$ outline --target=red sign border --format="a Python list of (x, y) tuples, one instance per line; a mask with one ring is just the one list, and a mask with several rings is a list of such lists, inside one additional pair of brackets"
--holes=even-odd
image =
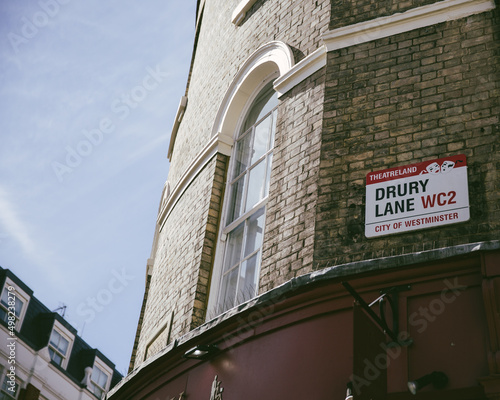
[[(428, 165), (435, 163), (441, 164), (445, 161), (451, 161), (455, 163), (455, 168), (467, 166), (467, 159), (465, 154), (460, 154), (452, 156), (430, 160), (418, 163), (371, 172), (366, 175), (366, 185), (369, 185), (392, 180), (406, 178), (419, 175), (423, 173), (427, 173), (426, 169)], [(385, 177), (376, 178), (376, 176), (382, 175)], [(403, 171), (408, 170), (407, 173)]]

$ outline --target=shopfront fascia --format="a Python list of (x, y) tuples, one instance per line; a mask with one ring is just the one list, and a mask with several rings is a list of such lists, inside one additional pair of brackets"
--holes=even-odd
[[(126, 399), (174, 400), (337, 399), (345, 399), (348, 385), (354, 399), (491, 399), (499, 397), (500, 367), (500, 328), (498, 287), (500, 282), (500, 243), (496, 241), (461, 246), (337, 266), (296, 278), (212, 320), (171, 344), (163, 351), (150, 359), (124, 379), (107, 397), (113, 400)], [(432, 382), (418, 389), (415, 396), (408, 389), (408, 382), (415, 381), (434, 372), (440, 372), (448, 378), (443, 387), (435, 388)], [(363, 299), (397, 339), (383, 333), (379, 322), (373, 320), (346, 289), (346, 283)], [(197, 347), (207, 353), (196, 360), (194, 352)], [(362, 319), (355, 323), (353, 316), (356, 312)]]

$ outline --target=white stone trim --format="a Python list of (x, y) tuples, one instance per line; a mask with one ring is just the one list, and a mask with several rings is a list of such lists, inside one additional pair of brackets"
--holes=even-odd
[(237, 6), (234, 10), (232, 16), (232, 23), (236, 25), (237, 26), (239, 26), (243, 20), (245, 16), (247, 11), (258, 1), (256, 0), (242, 0)]
[[(236, 75), (227, 91), (216, 116), (212, 131), (212, 138), (191, 164), (181, 178), (164, 203), (158, 217), (157, 222), (161, 231), (165, 222), (176, 203), (193, 180), (217, 152), (230, 156), (233, 143), (234, 131), (243, 108), (254, 91), (261, 86), (263, 80), (284, 75), (291, 69), (294, 63), (293, 53), (289, 46), (279, 41), (272, 41), (257, 49), (244, 63)], [(169, 148), (169, 159), (170, 159), (180, 121), (183, 115), (187, 99), (183, 97), (176, 115)]]
[(288, 72), (294, 66), (294, 58), (293, 53), (290, 47), (284, 43), (279, 41), (273, 41), (264, 45), (251, 54), (239, 70), (228, 89), (223, 100), (216, 116), (212, 131), (212, 135), (219, 133), (232, 137), (243, 108), (247, 103), (248, 99), (260, 85), (263, 80), (273, 77), (278, 78)]
[(383, 38), (444, 22), (458, 19), (494, 9), (495, 5), (493, 0), (445, 0), (428, 5), (408, 10), (408, 11), (355, 24), (333, 30), (324, 34), (322, 38), (328, 52)]
[(163, 207), (159, 214), (157, 221), (160, 231), (163, 229), (163, 225), (178, 201), (194, 179), (212, 158), (217, 152), (230, 156), (233, 142), (232, 138), (220, 134), (213, 137), (205, 147), (197, 156), (183, 175), (165, 202)]
[(186, 96), (182, 96), (178, 107), (174, 121), (174, 124), (171, 132), (168, 152), (166, 157), (170, 160), (171, 158), (174, 145), (180, 123), (182, 120), (187, 103), (187, 98)]
[[(282, 42), (272, 41), (257, 49), (244, 63), (236, 75), (226, 93), (216, 116), (212, 131), (212, 138), (198, 155), (188, 168), (165, 201), (159, 214), (157, 221), (161, 231), (166, 220), (175, 205), (192, 181), (217, 152), (230, 156), (232, 148), (234, 131), (243, 109), (252, 93), (261, 86), (263, 81), (272, 77), (278, 77), (287, 73), (292, 67), (294, 63), (293, 53), (289, 46)], [(181, 102), (173, 128), (178, 129), (177, 121), (182, 117)], [(175, 138), (173, 130), (169, 152), (170, 158)]]
[(273, 85), (278, 94), (278, 98), (280, 97), (308, 77), (325, 66), (327, 58), (326, 55), (327, 51), (325, 46), (323, 45), (315, 51), (293, 66), (288, 72), (277, 78)]

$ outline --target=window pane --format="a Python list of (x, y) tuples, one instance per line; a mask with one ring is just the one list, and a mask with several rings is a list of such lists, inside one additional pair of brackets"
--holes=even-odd
[(241, 302), (247, 301), (255, 296), (257, 287), (257, 272), (259, 269), (260, 251), (253, 256), (244, 262), (242, 264), (241, 270), (239, 278), (239, 290), (238, 301)]
[(265, 191), (265, 195), (266, 197), (269, 193), (270, 180), (272, 165), (273, 154), (271, 153), (267, 158), (267, 167), (266, 176)]
[(258, 202), (264, 198), (264, 188), (265, 180), (266, 164), (266, 160), (263, 160), (253, 168), (249, 171), (249, 179), (247, 197), (245, 212), (246, 212), (253, 208)]
[(234, 172), (231, 178), (232, 180), (238, 176), (248, 168), (250, 164), (249, 163), (251, 148), (252, 131), (250, 130), (244, 137), (237, 142), (236, 149)]
[(69, 345), (69, 342), (56, 331), (54, 329), (51, 336), (50, 343), (53, 347), (64, 355), (66, 355), (67, 350)]
[(102, 388), (106, 387), (107, 380), (107, 376), (105, 372), (104, 372), (99, 368), (95, 366), (94, 367), (91, 380), (94, 382)]
[(24, 304), (17, 296), (15, 299), (15, 315), (19, 318), (22, 309)]
[(251, 160), (251, 164), (255, 163), (258, 159), (264, 155), (268, 149), (269, 137), (270, 132), (271, 116), (269, 116), (264, 120), (260, 124), (256, 126), (255, 131), (254, 147)]
[(225, 259), (224, 268), (224, 272), (225, 272), (235, 265), (241, 258), (241, 254), (243, 239), (244, 227), (244, 223), (242, 223), (227, 235), (227, 245)]
[(19, 389), (19, 384), (15, 381), (13, 387), (10, 382), (10, 378), (7, 376), (5, 376), (4, 380), (1, 387), (2, 392), (0, 394), (0, 400), (6, 399), (10, 400), (13, 398), (15, 398), (17, 393)]
[(51, 358), (56, 364), (61, 365), (63, 359), (56, 351), (49, 347), (49, 353), (51, 357)]
[(69, 342), (65, 339), (62, 337), (60, 337), (60, 339), (58, 348), (65, 356), (67, 351), (69, 344)]
[(8, 289), (6, 288), (5, 287), (2, 293), (1, 302), (1, 303), (7, 307), (8, 307)]
[(261, 247), (264, 228), (264, 222), (265, 216), (264, 212), (265, 208), (263, 207), (250, 217), (248, 221), (247, 235), (246, 240), (245, 248), (244, 257), (246, 257), (256, 250)]
[(235, 268), (223, 277), (222, 286), (222, 290), (220, 304), (220, 308), (221, 308), (220, 312), (223, 312), (233, 307), (235, 303), (235, 299), (237, 283), (238, 279), (238, 268)]
[(91, 392), (93, 392), (99, 399), (102, 398), (103, 392), (97, 385), (92, 382), (90, 382), (89, 388)]
[(4, 322), (8, 322), (8, 315), (6, 311), (2, 308), (0, 308), (0, 319), (4, 321)]
[(101, 371), (98, 367), (94, 366), (92, 373), (91, 379), (92, 381), (97, 383), (100, 375)]
[[(11, 302), (13, 298), (15, 302), (15, 310), (14, 310), (16, 317), (18, 317), (19, 318), (24, 302), (21, 300), (13, 293), (13, 296), (11, 296)], [(8, 300), (9, 294), (8, 288), (4, 288), (3, 293), (2, 291), (1, 303), (8, 309), (9, 305), (8, 304), (9, 298)]]
[(253, 103), (252, 108), (247, 116), (243, 129), (244, 131), (264, 117), (268, 113), (278, 104), (277, 94), (271, 86), (269, 86), (262, 95), (258, 97), (254, 104)]
[(57, 331), (53, 330), (51, 336), (50, 340), (50, 344), (51, 344), (56, 348), (58, 347), (59, 339), (60, 341), (61, 336)]
[(231, 195), (229, 207), (228, 218), (227, 224), (232, 222), (241, 215), (242, 211), (244, 190), (245, 175), (231, 185)]
[(107, 375), (103, 373), (102, 373), (100, 377), (98, 382), (97, 383), (103, 388), (105, 388), (107, 383)]
[(274, 147), (275, 133), (276, 129), (277, 113), (277, 109), (275, 109), (272, 114), (272, 118), (273, 118), (271, 127), (271, 131), (270, 146), (268, 147), (272, 148)]
[(2, 390), (3, 390), (7, 391), (8, 387), (8, 379), (9, 379), (6, 375), (2, 383)]
[(278, 100), (277, 93), (274, 89), (270, 92), (270, 96), (260, 112), (256, 120), (257, 121), (263, 117), (268, 113), (275, 107), (278, 105)]

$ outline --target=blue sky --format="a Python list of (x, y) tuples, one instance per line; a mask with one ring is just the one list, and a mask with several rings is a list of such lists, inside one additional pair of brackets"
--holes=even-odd
[(178, 103), (185, 90), (194, 37), (196, 1), (68, 0), (21, 0), (0, 2), (0, 265), (11, 270), (33, 290), (35, 296), (51, 309), (66, 305), (66, 318), (91, 346), (98, 348), (117, 365), (118, 370), (125, 374), (128, 366), (144, 289), (146, 262), (150, 253), (161, 192), (168, 173), (167, 153), (170, 133)]

